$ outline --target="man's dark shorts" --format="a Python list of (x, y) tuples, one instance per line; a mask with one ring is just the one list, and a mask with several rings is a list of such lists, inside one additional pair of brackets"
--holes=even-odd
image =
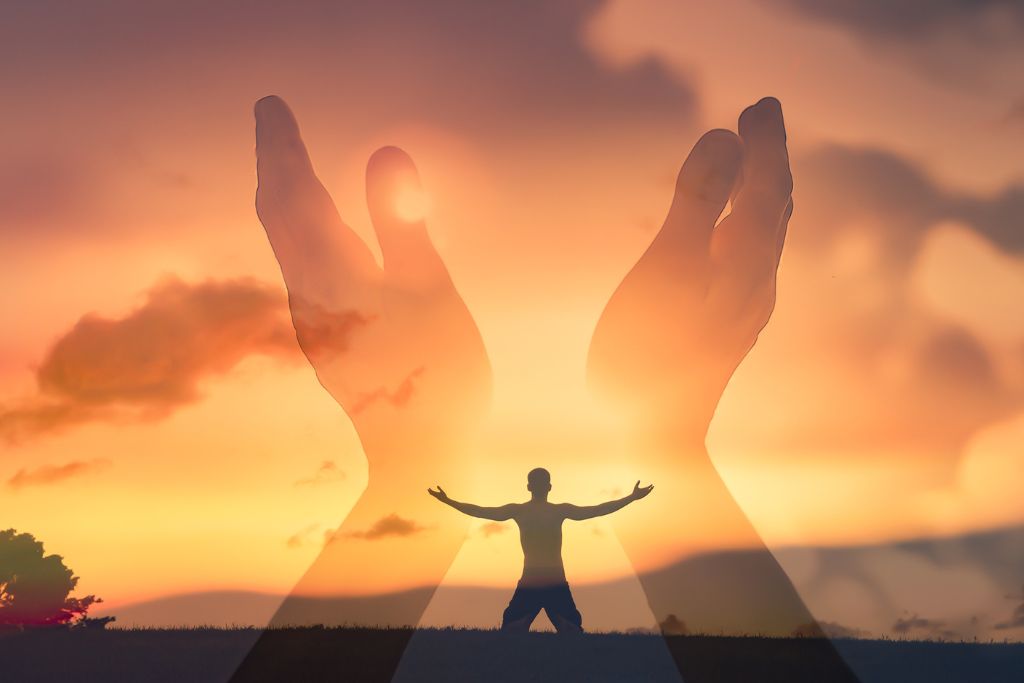
[(582, 630), (582, 617), (575, 604), (567, 582), (548, 585), (525, 585), (520, 581), (510, 602), (503, 615), (502, 630), (511, 631), (527, 631), (541, 609), (545, 610), (549, 619), (559, 632), (578, 632)]

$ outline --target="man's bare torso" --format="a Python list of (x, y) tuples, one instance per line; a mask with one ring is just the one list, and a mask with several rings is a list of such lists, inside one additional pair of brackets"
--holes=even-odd
[(565, 573), (561, 555), (562, 537), (562, 524), (566, 517), (564, 504), (556, 504), (545, 501), (531, 501), (516, 505), (512, 517), (519, 527), (521, 544), (524, 555), (522, 582), (529, 585), (547, 585), (565, 582)]

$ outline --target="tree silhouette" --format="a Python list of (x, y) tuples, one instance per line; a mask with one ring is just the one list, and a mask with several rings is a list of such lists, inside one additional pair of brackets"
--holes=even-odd
[(65, 564), (60, 555), (44, 555), (43, 544), (28, 533), (19, 534), (12, 528), (0, 532), (0, 626), (35, 627), (66, 625), (78, 618), (83, 618), (92, 604), (102, 601), (91, 594), (81, 599), (68, 596), (79, 580)]

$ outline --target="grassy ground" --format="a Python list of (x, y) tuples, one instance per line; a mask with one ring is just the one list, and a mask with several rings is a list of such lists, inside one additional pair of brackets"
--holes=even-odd
[[(800, 683), (851, 680), (834, 666), (834, 651), (827, 641), (808, 639), (736, 638), (731, 637), (594, 634), (567, 637), (543, 632), (512, 636), (491, 631), (431, 630), (417, 632), (414, 640), (410, 630), (324, 629), (279, 629), (263, 634), (256, 656), (246, 660), (244, 675), (235, 679), (247, 681), (388, 681), (395, 664), (409, 646), (398, 678), (411, 681), (646, 681), (677, 680), (671, 660), (678, 662), (687, 683), (746, 681)], [(227, 681), (261, 634), (253, 629), (84, 630), (22, 633), (0, 636), (0, 679), (6, 683), (65, 681), (111, 683), (125, 681), (205, 683)], [(1024, 645), (851, 640), (833, 643), (864, 683), (969, 683), (1019, 683), (1024, 680)]]

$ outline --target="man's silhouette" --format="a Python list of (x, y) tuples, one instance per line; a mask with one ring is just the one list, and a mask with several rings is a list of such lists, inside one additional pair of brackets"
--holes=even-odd
[(583, 520), (609, 514), (649, 494), (654, 486), (640, 487), (638, 480), (632, 493), (620, 499), (590, 506), (578, 506), (566, 503), (552, 503), (547, 500), (551, 485), (550, 473), (546, 469), (536, 468), (529, 472), (527, 488), (531, 493), (531, 501), (524, 503), (512, 503), (497, 507), (485, 507), (451, 500), (440, 486), (427, 491), (437, 499), (470, 516), (497, 521), (515, 520), (519, 528), (524, 557), (523, 573), (511, 600), (503, 615), (502, 631), (526, 631), (543, 608), (558, 632), (578, 632), (582, 630), (582, 617), (576, 607), (566, 579), (561, 554), (562, 536), (561, 527), (564, 520)]

